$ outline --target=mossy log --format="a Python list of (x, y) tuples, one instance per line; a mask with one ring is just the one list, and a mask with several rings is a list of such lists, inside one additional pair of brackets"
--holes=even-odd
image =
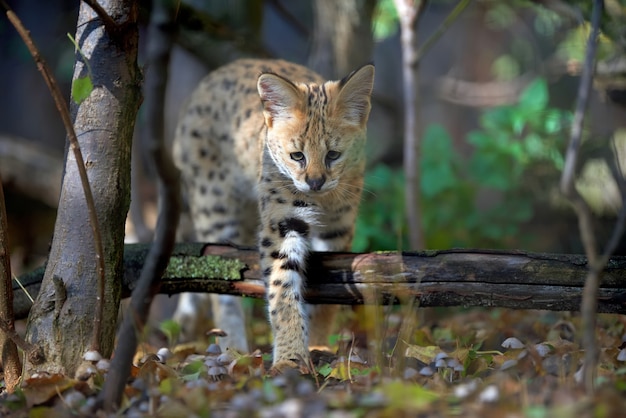
[[(402, 303), (416, 296), (419, 306), (464, 306), (501, 307), (517, 309), (542, 309), (560, 311), (578, 311), (587, 270), (587, 259), (580, 255), (532, 253), (517, 251), (462, 250), (419, 252), (331, 253), (313, 253), (309, 265), (306, 299), (312, 303), (362, 304), (367, 303)], [(178, 244), (175, 249), (172, 260), (162, 280), (160, 292), (166, 294), (185, 292), (205, 292), (240, 295), (262, 299), (264, 292), (257, 250), (226, 245)], [(608, 313), (626, 313), (626, 257), (612, 257), (605, 269), (599, 295), (598, 311)], [(148, 250), (148, 245), (134, 244), (125, 246), (123, 297), (129, 296), (133, 288)], [(29, 305), (23, 291), (15, 284), (15, 313), (18, 318), (27, 316)], [(21, 277), (21, 281), (31, 294), (36, 292), (43, 270), (39, 270)]]

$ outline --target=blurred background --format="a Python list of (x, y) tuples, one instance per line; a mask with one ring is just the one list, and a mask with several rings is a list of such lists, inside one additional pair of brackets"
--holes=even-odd
[[(419, 128), (420, 216), (427, 250), (460, 247), (582, 253), (575, 215), (558, 190), (588, 31), (589, 2), (473, 0), (445, 29), (444, 22), (459, 1), (427, 1), (415, 26), (420, 47), (439, 30), (444, 34), (424, 52), (417, 68), (419, 87), (417, 119)], [(301, 1), (274, 0), (196, 1), (185, 2), (179, 13), (179, 32), (171, 63), (167, 103), (167, 134), (171, 141), (179, 107), (201, 78), (217, 66), (243, 56), (274, 57), (306, 64), (328, 78), (340, 78), (359, 65), (372, 61), (376, 66), (376, 80), (368, 136), (368, 167), (365, 190), (354, 245), (354, 251), (409, 249), (404, 199), (402, 55), (398, 19), (392, 0), (315, 0)], [(0, 166), (7, 204), (14, 274), (43, 262), (51, 240), (62, 172), (65, 132), (45, 84), (26, 48), (7, 19), (0, 19)], [(624, 160), (626, 146), (623, 82), (624, 5), (607, 0), (596, 80), (586, 123), (578, 187), (595, 211), (599, 243), (605, 243), (623, 203), (610, 169)], [(76, 52), (68, 34), (74, 35), (79, 1), (7, 1), (24, 22), (68, 97)], [(134, 147), (132, 220), (128, 229), (128, 241), (148, 241), (156, 216), (156, 192), (142, 161), (140, 113)], [(144, 47), (150, 2), (142, 2), (141, 42)]]

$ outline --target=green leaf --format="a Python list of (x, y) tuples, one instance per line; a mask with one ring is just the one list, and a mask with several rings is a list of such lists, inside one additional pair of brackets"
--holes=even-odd
[(86, 76), (77, 78), (73, 81), (71, 95), (72, 93), (72, 98), (77, 105), (83, 102), (91, 93), (93, 89), (93, 85), (90, 76)]
[(537, 78), (527, 86), (520, 96), (518, 105), (529, 112), (539, 112), (545, 109), (549, 98), (546, 80), (542, 78)]
[(332, 366), (328, 363), (326, 363), (318, 369), (318, 373), (324, 377), (325, 378), (329, 376), (332, 372), (333, 370)]
[(181, 326), (177, 321), (171, 320), (166, 320), (160, 323), (159, 328), (165, 335), (168, 340), (168, 342), (171, 346), (177, 339), (181, 332)]
[(205, 369), (204, 363), (201, 361), (194, 361), (184, 366), (181, 371), (182, 379), (186, 381), (191, 381), (198, 380), (201, 374)]
[(436, 355), (443, 351), (439, 346), (432, 345), (423, 347), (423, 346), (408, 344), (407, 346), (405, 356), (415, 358), (424, 363), (428, 364), (433, 361)]
[(425, 388), (418, 384), (409, 384), (405, 382), (395, 381), (382, 386), (382, 391), (389, 401), (388, 409), (397, 409), (413, 411), (417, 411), (425, 409), (434, 402), (441, 398), (442, 395), (438, 393)]

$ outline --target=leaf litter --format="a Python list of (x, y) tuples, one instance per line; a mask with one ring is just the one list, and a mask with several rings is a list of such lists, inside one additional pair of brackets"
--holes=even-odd
[[(256, 352), (243, 354), (228, 350), (224, 352), (215, 342), (223, 334), (213, 329), (208, 338), (187, 344), (175, 344), (175, 331), (170, 323), (156, 332), (164, 346), (143, 342), (135, 357), (130, 379), (125, 387), (123, 405), (115, 416), (202, 417), (377, 417), (404, 416), (437, 417), (457, 416), (470, 417), (621, 417), (626, 409), (626, 319), (617, 315), (600, 315), (597, 330), (600, 358), (597, 374), (597, 392), (592, 396), (585, 395), (579, 381), (584, 352), (579, 345), (580, 319), (577, 314), (499, 309), (426, 309), (417, 314), (421, 317), (408, 342), (397, 338), (402, 321), (397, 318), (399, 311), (387, 313), (386, 329), (374, 331), (358, 319), (362, 313), (356, 308), (348, 319), (357, 329), (334, 335), (332, 347), (310, 353), (317, 373), (305, 375), (296, 370), (274, 376), (269, 373), (271, 365), (267, 335), (255, 335), (255, 340), (264, 342)], [(31, 417), (94, 416), (93, 406), (108, 372), (109, 361), (90, 354), (81, 366), (76, 379), (61, 375), (39, 374), (27, 379), (14, 394), (0, 394), (0, 416)], [(372, 335), (377, 335), (382, 341), (372, 340)], [(266, 331), (265, 326), (251, 328)]]

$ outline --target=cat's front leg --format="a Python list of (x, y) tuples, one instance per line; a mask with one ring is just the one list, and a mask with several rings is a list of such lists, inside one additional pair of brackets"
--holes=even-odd
[(263, 226), (260, 238), (261, 264), (266, 285), (269, 317), (274, 339), (273, 362), (273, 368), (278, 371), (300, 365), (308, 368), (309, 359), (308, 342), (308, 316), (303, 297), (305, 282), (306, 261), (309, 251), (308, 237), (310, 230), (309, 226), (303, 219), (293, 216), (288, 216), (273, 220), (269, 220)]

